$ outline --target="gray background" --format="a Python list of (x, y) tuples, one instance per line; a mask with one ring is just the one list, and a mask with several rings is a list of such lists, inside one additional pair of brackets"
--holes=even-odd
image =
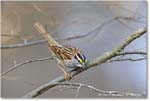
[[(7, 34), (11, 35), (18, 34), (38, 35), (38, 37), (24, 37), (20, 38), (12, 37), (5, 37), (3, 36), (1, 41), (3, 45), (15, 44), (23, 42), (23, 40), (33, 41), (43, 39), (33, 26), (34, 21), (38, 21), (47, 25), (48, 31), (54, 33), (51, 35), (55, 38), (61, 38), (68, 37), (74, 35), (80, 35), (85, 34), (89, 32), (93, 29), (107, 21), (117, 16), (133, 17), (137, 18), (142, 16), (142, 19), (132, 20), (116, 20), (106, 25), (99, 31), (92, 32), (89, 36), (82, 38), (64, 42), (61, 44), (70, 44), (78, 47), (82, 49), (88, 60), (91, 60), (97, 57), (102, 55), (106, 52), (110, 51), (118, 45), (128, 36), (134, 31), (138, 29), (146, 26), (147, 12), (147, 3), (142, 1), (136, 2), (104, 2), (100, 1), (92, 2), (52, 2), (54, 1), (46, 2), (5, 2), (3, 1), (1, 6), (2, 20), (2, 34)], [(79, 82), (87, 84), (94, 86), (99, 89), (106, 90), (113, 90), (125, 92), (140, 93), (145, 94), (147, 81), (146, 60), (135, 62), (125, 61), (127, 62), (117, 62), (109, 64), (104, 64), (91, 69), (75, 77), (75, 80), (70, 82)], [(63, 74), (59, 68), (55, 60), (49, 60), (47, 61), (32, 63), (24, 65), (17, 69), (9, 73), (4, 77), (1, 78), (2, 82), (1, 86), (2, 86), (1, 93), (3, 98), (12, 98), (21, 97), (38, 87), (59, 76)], [(13, 66), (14, 62), (19, 63), (24, 61), (38, 58), (42, 58), (46, 57), (51, 56), (46, 43), (42, 44), (26, 47), (10, 49), (1, 49), (1, 68), (2, 72), (8, 69)], [(43, 94), (38, 97), (45, 98), (74, 98), (76, 94), (76, 90), (67, 88), (54, 87), (53, 89), (49, 90)], [(146, 51), (146, 35), (144, 35), (139, 39), (138, 39), (128, 46), (124, 51), (134, 51), (143, 47), (142, 51)], [(78, 98), (99, 98), (98, 94), (85, 88), (81, 88), (79, 94)]]

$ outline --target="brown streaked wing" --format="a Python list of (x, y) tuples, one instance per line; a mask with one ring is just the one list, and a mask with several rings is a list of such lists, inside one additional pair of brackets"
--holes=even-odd
[(63, 60), (72, 60), (70, 59), (74, 56), (78, 49), (69, 45), (64, 45), (63, 47), (55, 46), (50, 46), (52, 51), (56, 54), (57, 57)]
[(61, 48), (63, 47), (55, 46), (49, 46), (51, 50), (56, 56), (58, 59), (64, 59), (59, 55), (61, 52)]

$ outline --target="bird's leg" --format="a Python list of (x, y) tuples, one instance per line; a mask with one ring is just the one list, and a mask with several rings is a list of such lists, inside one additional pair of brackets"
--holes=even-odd
[(71, 77), (69, 73), (66, 72), (61, 64), (60, 63), (59, 68), (63, 71), (65, 80), (69, 81), (72, 77)]

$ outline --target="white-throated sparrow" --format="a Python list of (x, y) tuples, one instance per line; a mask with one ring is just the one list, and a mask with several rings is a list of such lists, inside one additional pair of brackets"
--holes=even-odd
[(34, 26), (42, 35), (48, 42), (49, 44), (49, 48), (52, 54), (58, 62), (60, 66), (58, 67), (64, 72), (65, 78), (67, 81), (70, 77), (68, 73), (64, 70), (64, 67), (75, 67), (73, 68), (81, 67), (81, 68), (85, 65), (86, 59), (84, 55), (81, 51), (80, 49), (70, 45), (61, 45), (52, 38), (51, 36), (39, 22), (36, 22), (33, 24)]

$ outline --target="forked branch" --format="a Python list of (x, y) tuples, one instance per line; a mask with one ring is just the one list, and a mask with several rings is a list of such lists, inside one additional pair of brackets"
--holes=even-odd
[[(78, 69), (72, 70), (70, 71), (70, 75), (73, 77), (80, 73), (85, 71), (91, 68), (106, 62), (119, 54), (120, 54), (121, 51), (124, 50), (125, 47), (127, 46), (136, 39), (140, 37), (145, 33), (147, 32), (147, 29), (145, 28), (141, 28), (143, 29), (140, 29), (134, 32), (123, 42), (113, 50), (109, 52), (106, 54), (86, 63), (86, 65), (83, 70), (84, 71), (82, 71)], [(61, 76), (54, 79), (55, 80), (50, 81), (47, 83), (43, 85), (29, 93), (24, 96), (26, 98), (31, 98), (36, 97), (47, 91), (49, 89), (55, 86), (56, 86), (57, 83), (63, 82), (65, 81), (64, 76)]]

